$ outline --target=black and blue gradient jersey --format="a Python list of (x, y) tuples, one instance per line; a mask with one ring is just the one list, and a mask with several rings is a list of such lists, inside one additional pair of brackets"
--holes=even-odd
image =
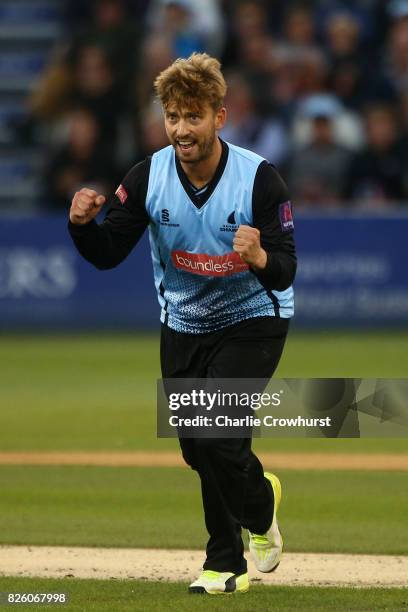
[[(84, 226), (68, 225), (79, 252), (99, 269), (108, 269), (117, 265), (129, 254), (147, 227), (149, 232), (155, 282), (161, 309), (161, 321), (176, 331), (197, 334), (214, 331), (253, 317), (268, 316), (290, 318), (294, 311), (292, 284), (296, 269), (292, 211), (286, 186), (273, 166), (256, 154), (236, 146), (222, 142), (222, 155), (213, 179), (206, 187), (197, 190), (188, 180), (172, 146), (166, 147), (132, 168), (110, 200), (110, 207), (101, 226), (94, 221)], [(253, 271), (233, 250), (233, 236), (241, 224), (257, 227), (261, 235), (261, 244), (268, 254), (267, 267), (261, 271)]]

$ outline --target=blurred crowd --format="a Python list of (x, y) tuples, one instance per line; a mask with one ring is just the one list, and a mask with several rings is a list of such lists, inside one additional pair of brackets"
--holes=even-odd
[(24, 131), (24, 138), (40, 140), (47, 149), (43, 199), (50, 207), (65, 208), (78, 188), (85, 185), (109, 194), (133, 164), (167, 144), (161, 110), (154, 98), (152, 84), (155, 76), (177, 57), (186, 57), (194, 51), (205, 51), (220, 58), (229, 88), (227, 98), (228, 122), (221, 135), (226, 140), (260, 153), (276, 166), (289, 184), (291, 194), (298, 207), (326, 208), (342, 206), (376, 208), (408, 203), (408, 0), (323, 0), (302, 2), (282, 0), (103, 0), (90, 2), (68, 0), (65, 10), (66, 36), (55, 48), (48, 66), (32, 96), (29, 126)]

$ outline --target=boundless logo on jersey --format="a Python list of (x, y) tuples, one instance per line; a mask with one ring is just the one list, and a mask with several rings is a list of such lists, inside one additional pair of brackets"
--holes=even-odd
[(224, 225), (220, 227), (220, 231), (225, 232), (236, 232), (238, 228), (238, 225), (236, 224), (235, 217), (235, 211), (232, 211), (227, 220), (227, 224)]
[(279, 214), (282, 231), (288, 231), (294, 229), (294, 225), (292, 211), (292, 205), (290, 201), (282, 203), (279, 207)]
[(194, 274), (209, 276), (227, 276), (247, 271), (249, 267), (246, 263), (242, 261), (238, 253), (232, 252), (222, 255), (197, 254), (184, 251), (172, 251), (172, 262), (176, 268)]

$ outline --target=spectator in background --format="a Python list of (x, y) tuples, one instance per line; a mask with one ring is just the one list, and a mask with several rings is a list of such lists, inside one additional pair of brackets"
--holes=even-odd
[(227, 23), (229, 27), (225, 48), (222, 57), (222, 62), (224, 66), (235, 66), (243, 61), (245, 54), (245, 46), (252, 40), (260, 40), (270, 39), (271, 35), (268, 25), (268, 11), (265, 4), (256, 0), (239, 0), (241, 1), (229, 3), (228, 18)]
[(102, 49), (111, 65), (115, 66), (115, 79), (120, 86), (128, 87), (128, 81), (132, 76), (136, 67), (136, 62), (141, 36), (140, 22), (135, 19), (131, 19), (128, 5), (125, 0), (99, 0), (92, 3), (92, 17), (87, 26), (78, 30), (71, 43), (71, 53), (77, 55), (85, 47), (97, 47)]
[(336, 143), (341, 145), (346, 148), (353, 150), (358, 150), (364, 145), (364, 132), (360, 116), (344, 107), (339, 99), (335, 96), (331, 94), (314, 94), (316, 95), (306, 96), (298, 102), (298, 108), (294, 114), (292, 127), (291, 138), (293, 147), (297, 149), (310, 143), (312, 139), (313, 125), (313, 120), (316, 112), (316, 108), (321, 109), (322, 113), (331, 117), (332, 125), (333, 137)]
[[(61, 4), (63, 5), (61, 12), (65, 23), (68, 29), (75, 33), (79, 28), (88, 26), (93, 19), (94, 7), (100, 0), (92, 0), (85, 2), (82, 0), (61, 0)], [(151, 0), (124, 0), (127, 13), (132, 19), (136, 19), (140, 22), (143, 20), (147, 7)]]
[(327, 21), (325, 32), (325, 41), (327, 52), (332, 63), (335, 64), (340, 61), (348, 60), (361, 62), (360, 25), (354, 14), (344, 11), (336, 13), (332, 13)]
[(317, 46), (314, 36), (314, 23), (313, 12), (307, 4), (301, 3), (289, 8), (286, 14), (284, 36), (279, 43), (274, 45), (269, 55), (269, 67), (271, 86), (271, 100), (279, 115), (286, 125), (290, 128), (294, 119), (299, 100), (313, 94), (323, 93), (327, 90), (328, 72), (328, 63), (323, 51)]
[(260, 35), (242, 42), (240, 51), (241, 55), (241, 69), (251, 88), (255, 101), (257, 107), (262, 114), (269, 114), (274, 106), (273, 93), (273, 82), (272, 75), (274, 46), (271, 38), (264, 35)]
[(343, 12), (333, 13), (328, 19), (325, 30), (325, 41), (330, 63), (330, 71), (329, 80), (331, 89), (345, 105), (351, 108), (358, 108), (362, 101), (363, 92), (361, 88), (361, 79), (364, 69), (363, 55), (360, 51), (360, 25), (353, 13)]
[(401, 121), (401, 145), (402, 167), (402, 177), (404, 193), (407, 198), (408, 196), (408, 89), (401, 94), (399, 102), (399, 109)]
[(233, 2), (232, 10), (233, 30), (237, 38), (238, 45), (241, 39), (249, 38), (259, 34), (271, 35), (270, 23), (270, 16), (274, 10), (274, 6), (271, 7), (270, 4), (261, 0), (238, 0), (238, 2)]
[(111, 151), (103, 140), (99, 125), (94, 115), (84, 108), (79, 108), (70, 113), (67, 118), (68, 133), (67, 142), (57, 150), (48, 162), (44, 175), (44, 189), (43, 198), (51, 208), (60, 209), (68, 208), (74, 194), (85, 183), (99, 192), (111, 192), (118, 179), (115, 169)]
[[(321, 96), (327, 93), (328, 85), (328, 63), (322, 51), (317, 47), (308, 47), (306, 48), (295, 48), (287, 50), (286, 61), (276, 70), (279, 65), (279, 58), (281, 50), (274, 50), (274, 62), (273, 67), (275, 100), (282, 116), (290, 128), (296, 123), (298, 110), (312, 96)], [(282, 86), (282, 83), (290, 86), (285, 89), (278, 89), (278, 84)], [(285, 52), (280, 56), (285, 58)], [(287, 94), (284, 98), (281, 93)], [(296, 138), (296, 130), (294, 132)]]
[(143, 111), (141, 119), (140, 150), (140, 159), (142, 159), (165, 147), (169, 144), (168, 138), (164, 126), (162, 107), (154, 100)]
[(116, 76), (106, 54), (99, 46), (83, 46), (74, 57), (58, 56), (50, 66), (39, 86), (32, 96), (31, 103), (31, 122), (40, 124), (44, 137), (44, 141), (51, 147), (58, 143), (64, 130), (66, 113), (71, 110), (80, 106), (85, 108), (95, 116), (103, 137), (113, 148), (116, 143), (118, 124), (119, 118), (125, 107), (124, 98), (116, 81)]
[(156, 7), (155, 18), (150, 18), (150, 33), (165, 38), (168, 42), (172, 51), (173, 59), (180, 57), (188, 57), (191, 53), (205, 51), (205, 42), (197, 26), (194, 21), (194, 17), (192, 7), (190, 0), (161, 0)]
[(294, 66), (296, 78), (296, 97), (301, 99), (306, 96), (327, 92), (328, 82), (328, 62), (323, 52), (317, 47), (297, 51), (296, 62)]
[(80, 51), (74, 69), (74, 87), (72, 93), (73, 104), (86, 108), (97, 118), (103, 139), (113, 147), (116, 145), (118, 125), (119, 118), (126, 106), (126, 99), (118, 85), (112, 65), (103, 49), (97, 46), (85, 46)]
[[(333, 15), (342, 13), (346, 13), (359, 23), (359, 27), (362, 39), (365, 43), (369, 43), (373, 44), (375, 40), (381, 39), (380, 33), (376, 31), (376, 20), (383, 16), (384, 12), (381, 5), (385, 4), (387, 0), (319, 0), (318, 2), (314, 1), (316, 22), (317, 24), (318, 36), (324, 38), (324, 32), (327, 24)], [(376, 53), (376, 44), (372, 50)]]
[(401, 118), (401, 124), (403, 139), (408, 139), (408, 86), (401, 94), (399, 99), (400, 105), (399, 109)]
[(228, 119), (227, 126), (221, 131), (221, 137), (231, 143), (251, 150), (264, 157), (279, 168), (285, 162), (288, 152), (288, 139), (283, 125), (279, 120), (270, 115), (262, 116), (257, 109), (252, 91), (248, 82), (239, 72), (227, 74), (228, 90), (226, 100)]
[(312, 121), (311, 143), (294, 154), (289, 167), (289, 186), (297, 205), (306, 205), (330, 207), (338, 205), (343, 201), (346, 174), (351, 155), (350, 151), (336, 142), (334, 135), (333, 122), (339, 107), (333, 100), (318, 96), (312, 99), (304, 111)]
[(242, 40), (239, 48), (240, 56), (240, 64), (250, 78), (253, 87), (257, 90), (261, 90), (265, 91), (265, 78), (269, 80), (271, 72), (271, 63), (273, 55), (274, 43), (271, 37), (265, 34), (260, 33)]
[(284, 32), (283, 30), (285, 44), (289, 45), (290, 47), (300, 49), (314, 46), (316, 41), (316, 37), (313, 11), (306, 3), (294, 4), (289, 8), (285, 18), (284, 27)]
[(136, 97), (138, 108), (143, 109), (149, 105), (154, 96), (153, 83), (155, 76), (167, 67), (175, 59), (173, 53), (169, 39), (159, 34), (151, 34), (145, 38), (142, 48), (140, 62), (144, 69), (137, 73), (135, 80)]
[(57, 48), (53, 54), (48, 66), (42, 75), (36, 87), (28, 99), (28, 106), (30, 110), (30, 115), (28, 119), (32, 124), (46, 122), (50, 124), (61, 117), (69, 108), (71, 104), (71, 95), (74, 80), (72, 68), (67, 59), (66, 54), (62, 53), (60, 48)]
[[(73, 29), (70, 43), (57, 48), (52, 62), (31, 99), (32, 116), (15, 122), (14, 133), (21, 144), (47, 143), (52, 149), (65, 143), (67, 113), (79, 106), (94, 116), (102, 140), (115, 152), (116, 163), (127, 166), (158, 146), (162, 136), (153, 102), (153, 78), (179, 56), (188, 56), (191, 51), (206, 49), (220, 57), (225, 67), (231, 69), (229, 104), (230, 124), (223, 138), (255, 150), (278, 165), (285, 174), (289, 149), (292, 164), (300, 162), (304, 153), (309, 164), (318, 159), (325, 147), (328, 151), (326, 163), (331, 169), (333, 159), (347, 157), (349, 149), (358, 152), (365, 144), (361, 110), (373, 102), (400, 108), (402, 118), (408, 115), (406, 97), (408, 85), (408, 0), (322, 0), (317, 1), (249, 0), (97, 0), (85, 3), (74, 0), (65, 4)], [(407, 198), (408, 170), (408, 135), (405, 126), (404, 137), (390, 147), (369, 143), (363, 153), (379, 164), (382, 186), (383, 160), (399, 158), (400, 175), (393, 180), (392, 199), (399, 193)], [(299, 190), (310, 200), (313, 192), (318, 201), (339, 202), (338, 180), (334, 178)], [(337, 112), (317, 117), (306, 110), (311, 99), (328, 95), (336, 101)], [(350, 197), (376, 189), (371, 182), (354, 177), (345, 192)], [(379, 131), (394, 132), (388, 125), (394, 122), (381, 115)], [(367, 120), (368, 133), (372, 132), (371, 121)], [(389, 201), (388, 186), (384, 197)]]
[(381, 105), (377, 105), (368, 109), (365, 114), (367, 141), (366, 147), (352, 159), (347, 178), (347, 196), (360, 204), (365, 204), (371, 207), (383, 206), (397, 201), (407, 197), (408, 193), (404, 188), (403, 175), (403, 158), (401, 145), (398, 134), (398, 122), (393, 108)]
[(400, 92), (408, 87), (408, 11), (407, 15), (398, 19), (392, 24), (389, 36), (388, 52), (385, 69), (387, 77), (390, 81), (395, 92)]
[(278, 45), (273, 48), (271, 67), (271, 72), (270, 83), (266, 82), (266, 89), (269, 85), (270, 90), (269, 97), (277, 115), (289, 129), (292, 124), (294, 115), (296, 111), (297, 105), (296, 93), (298, 84), (297, 81), (297, 66), (298, 50), (294, 50), (287, 46), (283, 45)]
[(268, 25), (268, 12), (267, 7), (264, 3), (253, 0), (241, 0), (232, 7), (231, 29), (225, 54), (225, 65), (238, 65), (244, 74), (252, 90), (257, 108), (264, 114), (269, 113), (273, 105), (272, 94), (272, 68), (274, 44)]
[(350, 11), (341, 10), (337, 12), (334, 11), (329, 15), (324, 32), (325, 44), (330, 64), (329, 87), (342, 101), (345, 106), (355, 110), (359, 109), (371, 99), (389, 99), (392, 95), (391, 87), (380, 70), (378, 70), (377, 56), (364, 47), (362, 35), (362, 25), (356, 14)]
[(159, 32), (167, 36), (172, 33), (168, 31), (168, 25), (173, 31), (175, 24), (178, 40), (174, 41), (177, 48), (183, 52), (179, 53), (174, 47), (174, 57), (185, 57), (188, 46), (192, 52), (203, 49), (212, 54), (221, 54), (224, 46), (225, 30), (219, 0), (151, 0), (146, 23), (151, 33)]

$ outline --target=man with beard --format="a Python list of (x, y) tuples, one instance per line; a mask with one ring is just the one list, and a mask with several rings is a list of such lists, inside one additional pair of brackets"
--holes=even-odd
[[(99, 269), (109, 269), (119, 264), (131, 251), (148, 226), (155, 279), (161, 311), (161, 365), (163, 378), (238, 378), (271, 378), (280, 359), (293, 310), (293, 282), (296, 266), (291, 207), (286, 186), (273, 166), (256, 154), (222, 141), (218, 135), (226, 120), (224, 101), (226, 86), (218, 61), (205, 54), (194, 54), (187, 59), (178, 59), (156, 78), (155, 87), (164, 112), (165, 129), (171, 144), (133, 167), (111, 198), (104, 222), (99, 225), (94, 221), (106, 197), (86, 187), (75, 194), (70, 213), (69, 230), (79, 252)], [(281, 496), (280, 482), (274, 474), (264, 473), (261, 463), (251, 449), (251, 438), (181, 438), (180, 443), (184, 460), (200, 475), (206, 527), (210, 535), (202, 574), (188, 589), (193, 593), (217, 593), (246, 592), (249, 586), (241, 529), (249, 529), (250, 550), (258, 570), (272, 572), (281, 561), (282, 543), (276, 516)]]

